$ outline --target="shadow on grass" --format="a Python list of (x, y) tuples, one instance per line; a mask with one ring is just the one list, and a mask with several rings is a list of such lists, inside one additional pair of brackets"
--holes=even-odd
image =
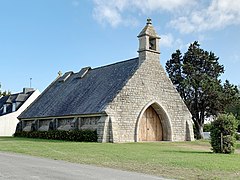
[(177, 150), (165, 150), (161, 152), (169, 152), (176, 153), (191, 154), (213, 154), (213, 152), (207, 151), (191, 151)]
[(15, 141), (17, 140), (13, 137), (0, 137), (0, 141)]
[(180, 151), (180, 153), (186, 153), (199, 154), (213, 154), (213, 152), (208, 151), (210, 152), (197, 151)]
[(36, 142), (54, 142), (59, 143), (63, 142), (61, 143), (66, 142), (72, 142), (70, 141), (56, 140), (46, 139), (30, 138), (14, 137), (0, 137), (0, 141), (21, 141)]
[(97, 144), (97, 142), (82, 142), (62, 140), (45, 139), (35, 138), (19, 137), (18, 137), (0, 137), (0, 142), (3, 141), (16, 141), (14, 142), (18, 141), (33, 142), (44, 142), (59, 143), (82, 143)]

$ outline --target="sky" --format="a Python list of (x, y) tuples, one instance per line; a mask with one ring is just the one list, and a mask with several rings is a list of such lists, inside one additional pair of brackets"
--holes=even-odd
[(9, 90), (13, 93), (22, 91), (23, 87), (31, 87), (38, 89), (42, 92), (57, 76), (59, 71), (63, 73), (69, 71), (78, 72), (82, 67), (90, 66), (93, 68), (136, 57), (138, 56), (138, 41), (137, 36), (145, 25), (147, 18), (151, 18), (156, 31), (160, 36), (160, 62), (164, 68), (166, 62), (177, 49), (180, 49), (182, 53), (185, 53), (189, 44), (195, 41), (199, 41), (201, 47), (205, 50), (214, 52), (219, 58), (219, 63), (225, 66), (225, 72), (221, 77), (222, 81), (228, 80), (235, 85), (240, 85), (240, 0), (121, 0), (5, 0), (0, 0), (0, 82), (2, 86), (1, 90)]

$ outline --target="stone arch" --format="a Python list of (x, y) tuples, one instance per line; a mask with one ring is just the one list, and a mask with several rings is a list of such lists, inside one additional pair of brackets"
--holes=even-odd
[(138, 117), (136, 122), (135, 135), (135, 142), (138, 142), (139, 134), (139, 130), (140, 122), (145, 111), (150, 107), (152, 107), (154, 109), (158, 116), (160, 120), (162, 127), (163, 132), (162, 133), (162, 140), (165, 141), (172, 141), (172, 127), (171, 122), (169, 116), (164, 108), (159, 103), (155, 101), (151, 101), (146, 105), (144, 107), (141, 111)]

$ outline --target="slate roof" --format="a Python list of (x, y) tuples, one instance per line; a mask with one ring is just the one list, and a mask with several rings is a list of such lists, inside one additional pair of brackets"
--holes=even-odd
[[(4, 97), (0, 98), (0, 110), (6, 102), (8, 100), (9, 96), (2, 96)], [(1, 110), (0, 112), (1, 114)]]
[(47, 117), (55, 117), (77, 115), (91, 114), (102, 113), (107, 104), (111, 102), (113, 99), (123, 87), (133, 74), (136, 70), (138, 66), (138, 58), (132, 59), (104, 66), (92, 69), (90, 67), (84, 68), (78, 73), (68, 72), (61, 77), (54, 81), (18, 118), (21, 119), (27, 119)]
[[(23, 92), (13, 94), (5, 96), (4, 95), (1, 99), (0, 97), (0, 116), (5, 114), (13, 112), (12, 111), (12, 104), (15, 103), (16, 103), (16, 110), (20, 108), (23, 103), (29, 98), (34, 91), (34, 90), (30, 88), (26, 88), (30, 90), (29, 91), (25, 93)], [(5, 103), (7, 106), (6, 113), (3, 113), (3, 107)], [(26, 89), (25, 87), (24, 89)]]

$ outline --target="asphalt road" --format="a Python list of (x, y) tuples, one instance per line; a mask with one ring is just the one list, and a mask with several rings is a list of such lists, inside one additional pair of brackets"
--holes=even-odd
[(108, 168), (104, 168), (87, 165), (78, 164), (65, 162), (64, 161), (54, 160), (29, 156), (25, 155), (17, 154), (4, 153), (0, 152), (0, 180), (51, 180), (55, 179), (60, 180), (97, 180), (95, 179), (114, 180), (122, 179), (126, 180), (128, 179), (135, 180), (163, 180), (164, 178), (147, 175), (143, 174), (112, 169)]

